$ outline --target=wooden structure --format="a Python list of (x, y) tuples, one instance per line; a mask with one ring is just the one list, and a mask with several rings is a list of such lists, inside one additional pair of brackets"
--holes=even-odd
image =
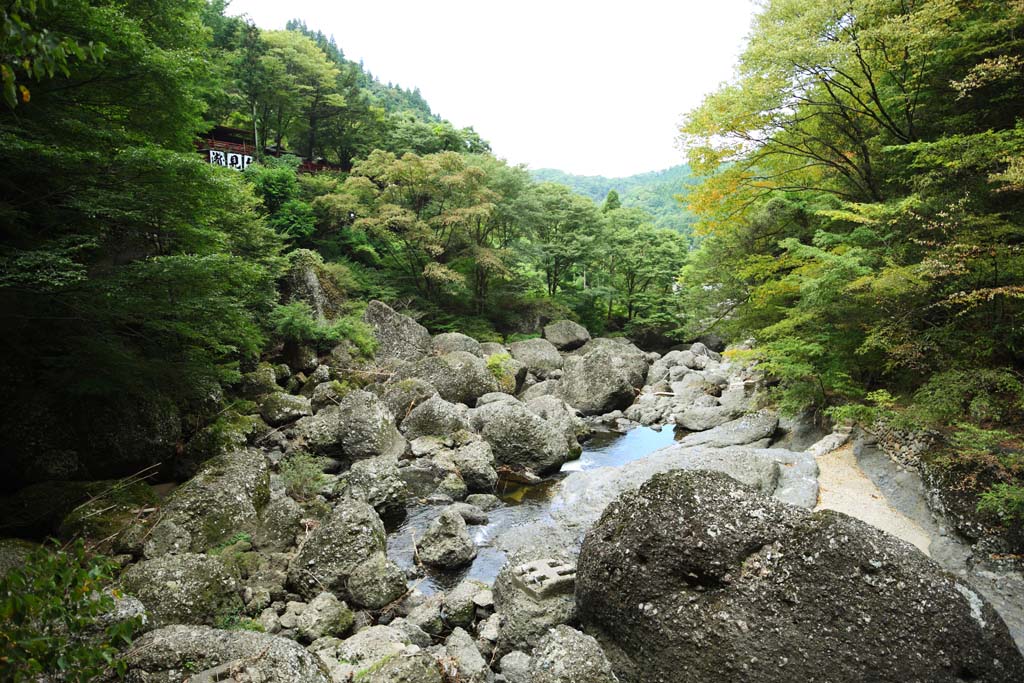
[[(242, 171), (255, 161), (258, 157), (253, 135), (251, 131), (223, 126), (216, 126), (198, 140), (196, 144), (198, 150), (210, 164), (217, 165)], [(302, 159), (298, 169), (299, 173), (313, 173), (328, 170), (341, 170), (341, 167), (321, 160), (309, 160), (286, 150), (264, 147), (261, 155), (279, 157), (290, 153)]]

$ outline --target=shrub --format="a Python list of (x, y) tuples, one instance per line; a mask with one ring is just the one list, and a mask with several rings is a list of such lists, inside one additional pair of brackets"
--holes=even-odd
[(344, 339), (349, 341), (365, 356), (372, 355), (376, 343), (372, 331), (368, 325), (355, 316), (344, 316), (333, 321), (319, 320), (305, 302), (295, 301), (290, 303), (276, 306), (270, 313), (269, 320), (271, 330), (275, 336), (283, 341), (314, 345), (323, 351)]
[(320, 463), (316, 458), (306, 452), (296, 452), (283, 461), (280, 467), (281, 474), (288, 495), (299, 501), (306, 501), (312, 499), (324, 484), (325, 480)]
[(512, 357), (506, 353), (498, 353), (488, 357), (486, 363), (488, 369), (501, 386), (502, 390), (510, 393), (515, 390), (515, 379), (510, 368)]
[(118, 649), (128, 645), (141, 624), (137, 618), (105, 626), (102, 618), (114, 608), (114, 596), (104, 590), (114, 577), (117, 565), (102, 557), (88, 554), (80, 541), (65, 550), (39, 548), (23, 564), (0, 577), (0, 671), (0, 680), (11, 682), (45, 680), (68, 682), (92, 681), (107, 673), (124, 674), (125, 664), (118, 656)]
[(981, 495), (977, 508), (979, 512), (991, 514), (999, 519), (1001, 523), (1008, 526), (1019, 525), (1024, 525), (1024, 486), (1005, 483), (1000, 483), (994, 485)]

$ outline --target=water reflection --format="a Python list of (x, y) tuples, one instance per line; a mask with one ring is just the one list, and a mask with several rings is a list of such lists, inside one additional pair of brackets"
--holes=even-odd
[[(489, 511), (487, 525), (471, 525), (468, 530), (478, 549), (478, 555), (471, 565), (458, 570), (425, 569), (425, 574), (414, 581), (418, 589), (425, 594), (451, 590), (464, 578), (472, 578), (491, 584), (505, 561), (505, 554), (493, 546), (495, 539), (506, 531), (518, 526), (550, 517), (551, 501), (567, 472), (610, 466), (620, 466), (643, 457), (683, 436), (667, 428), (660, 431), (645, 427), (639, 427), (624, 433), (598, 433), (588, 440), (579, 459), (565, 463), (560, 474), (533, 487), (511, 482), (499, 482), (496, 493), (505, 503), (504, 507)], [(422, 538), (431, 521), (443, 510), (443, 506), (415, 505), (409, 508), (405, 518), (388, 527), (388, 556), (402, 568), (408, 570), (414, 567), (414, 540)]]

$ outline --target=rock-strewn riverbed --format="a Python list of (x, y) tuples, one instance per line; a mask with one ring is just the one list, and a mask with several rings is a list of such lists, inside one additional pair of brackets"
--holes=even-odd
[[(432, 337), (414, 321), (375, 301), (365, 316), (379, 340), (377, 359), (359, 362), (346, 347), (321, 358), (299, 353), (303, 367), (265, 364), (245, 376), (237, 391), (258, 408), (253, 414), (227, 416), (214, 432), (201, 432), (185, 448), (175, 471), (195, 474), (159, 502), (151, 494), (109, 506), (99, 499), (72, 514), (62, 527), (96, 538), (102, 534), (127, 567), (120, 582), (135, 612), (146, 610), (149, 630), (128, 660), (129, 678), (140, 681), (216, 680), (227, 671), (245, 671), (251, 680), (440, 682), (682, 680), (715, 672), (729, 680), (784, 681), (825, 671), (827, 680), (907, 680), (906, 672), (928, 666), (924, 680), (1020, 680), (1023, 663), (1003, 619), (1021, 639), (1020, 572), (951, 535), (928, 505), (914, 498), (907, 472), (886, 470), (884, 458), (845, 432), (827, 433), (807, 422), (781, 420), (767, 405), (761, 376), (699, 343), (661, 355), (644, 351), (625, 340), (596, 338), (567, 320), (547, 327), (543, 337), (504, 346), (450, 333)], [(918, 548), (843, 514), (812, 510), (836, 507), (917, 544)], [(31, 500), (29, 492), (4, 502), (11, 511)], [(50, 522), (36, 514), (31, 529)]]

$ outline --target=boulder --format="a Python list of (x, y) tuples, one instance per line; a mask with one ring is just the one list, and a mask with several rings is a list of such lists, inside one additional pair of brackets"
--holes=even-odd
[(587, 427), (574, 408), (561, 399), (550, 395), (535, 398), (525, 402), (527, 409), (544, 419), (562, 432), (564, 436), (569, 454), (574, 458), (582, 452), (578, 439), (588, 433)]
[(342, 636), (353, 626), (354, 615), (347, 605), (330, 592), (322, 592), (308, 603), (292, 601), (287, 604), (286, 612), (280, 618), (279, 622), (282, 628), (295, 631), (301, 641), (308, 643), (325, 636)]
[[(542, 542), (530, 548), (512, 554), (499, 572), (494, 584), (493, 595), (496, 612), (501, 616), (496, 650), (499, 656), (518, 650), (531, 653), (549, 629), (562, 624), (575, 622), (576, 610), (574, 592), (575, 568), (568, 555), (548, 556), (546, 545)], [(561, 580), (537, 580), (541, 574), (557, 574), (562, 571)]]
[(432, 397), (438, 395), (436, 389), (429, 383), (419, 378), (409, 378), (402, 380), (388, 383), (385, 388), (382, 400), (395, 417), (398, 423), (402, 422), (418, 405)]
[(585, 356), (597, 350), (604, 351), (611, 359), (611, 365), (625, 373), (631, 385), (638, 389), (644, 385), (649, 368), (648, 355), (625, 338), (594, 338), (572, 353), (576, 356)]
[(310, 399), (303, 396), (297, 396), (281, 392), (277, 392), (263, 397), (260, 402), (260, 415), (267, 424), (277, 427), (296, 420), (302, 417), (312, 415), (313, 413)]
[(594, 638), (565, 625), (559, 625), (547, 632), (534, 650), (529, 669), (531, 683), (619, 683), (607, 658)]
[(387, 661), (412, 651), (408, 646), (408, 638), (398, 629), (382, 625), (377, 625), (362, 629), (343, 641), (336, 638), (321, 638), (308, 647), (310, 652), (318, 656), (329, 669), (332, 681), (365, 681), (367, 676), (381, 668)]
[(288, 579), (289, 585), (299, 594), (311, 599), (325, 589), (343, 597), (347, 597), (347, 582), (350, 575), (357, 567), (376, 553), (385, 552), (385, 532), (383, 523), (373, 508), (364, 502), (344, 498), (334, 509), (326, 520), (310, 534), (289, 564)]
[(289, 432), (308, 450), (316, 454), (353, 460), (382, 456), (397, 458), (405, 451), (406, 441), (397, 430), (392, 413), (380, 399), (367, 392), (358, 390), (350, 392), (343, 397), (339, 405), (324, 408), (315, 415), (300, 419)]
[(313, 410), (313, 413), (318, 413), (334, 405), (338, 405), (349, 389), (339, 382), (333, 381), (331, 382), (324, 382), (316, 385), (313, 389), (309, 399), (310, 406)]
[(535, 398), (548, 395), (557, 395), (560, 380), (544, 380), (529, 387), (521, 393), (519, 397), (522, 402), (527, 402)]
[(417, 378), (427, 382), (434, 387), (442, 398), (453, 403), (463, 403), (473, 407), (479, 397), (491, 392), (496, 392), (500, 390), (499, 384), (483, 359), (466, 351), (455, 351), (439, 356), (428, 356), (401, 368), (394, 374), (393, 381), (400, 381), (411, 378)]
[(333, 683), (328, 671), (320, 659), (292, 640), (263, 633), (241, 630), (228, 631), (198, 626), (173, 625), (150, 632), (135, 641), (123, 657), (127, 668), (126, 679), (130, 681), (145, 681), (149, 683), (175, 683), (185, 680), (200, 680), (200, 672), (208, 674), (207, 680), (224, 680), (234, 671), (238, 677), (234, 680), (265, 681), (301, 681), (305, 683)]
[(171, 472), (177, 480), (182, 481), (195, 476), (205, 462), (216, 456), (243, 449), (252, 444), (260, 437), (271, 431), (269, 426), (257, 415), (243, 415), (233, 410), (226, 410), (212, 422), (199, 430), (189, 439), (181, 453), (171, 461)]
[(464, 334), (451, 332), (439, 334), (434, 336), (431, 343), (431, 352), (435, 355), (443, 355), (455, 351), (464, 351), (482, 358), (486, 357), (478, 341)]
[(264, 551), (277, 552), (283, 552), (295, 545), (297, 537), (304, 529), (303, 520), (305, 513), (299, 504), (287, 495), (280, 495), (272, 499), (262, 512), (257, 531), (253, 536), (254, 545)]
[(772, 436), (778, 427), (779, 421), (778, 416), (774, 411), (762, 410), (725, 423), (709, 430), (688, 435), (678, 443), (683, 446), (703, 445), (716, 448), (750, 444)]
[(239, 393), (245, 398), (253, 400), (265, 395), (282, 391), (278, 381), (278, 375), (273, 366), (268, 363), (260, 363), (255, 370), (242, 374), (238, 389)]
[(156, 627), (172, 624), (214, 624), (219, 617), (240, 612), (243, 605), (238, 593), (236, 577), (218, 557), (184, 553), (143, 561), (129, 567), (121, 576), (120, 583), (125, 592), (138, 598), (145, 606), (152, 624)]
[(508, 683), (532, 683), (533, 679), (530, 669), (531, 663), (531, 657), (523, 652), (517, 650), (508, 653), (502, 657), (499, 662), (499, 670), (505, 678)]
[(483, 406), (489, 403), (504, 402), (517, 402), (520, 400), (508, 393), (502, 392), (493, 392), (480, 397), (477, 401), (477, 407)]
[(719, 405), (702, 405), (694, 404), (687, 408), (680, 414), (676, 415), (676, 423), (689, 431), (706, 431), (724, 425), (737, 417), (740, 412), (731, 406)]
[(482, 441), (468, 443), (453, 451), (450, 456), (470, 492), (492, 492), (496, 486), (498, 478), (495, 469), (495, 460), (492, 448), (489, 443)]
[(481, 350), (485, 358), (498, 354), (509, 354), (508, 350), (506, 346), (500, 343), (494, 342), (484, 342), (480, 344)]
[(563, 360), (556, 347), (545, 339), (535, 338), (522, 341), (514, 342), (509, 345), (510, 353), (515, 360), (524, 364), (530, 372), (542, 379), (547, 379), (552, 372), (563, 369)]
[(517, 470), (528, 469), (540, 474), (557, 470), (570, 456), (564, 432), (555, 424), (550, 423), (534, 413), (521, 403), (502, 402), (488, 404), (473, 411), (471, 421), (473, 426), (491, 446), (496, 464)]
[(580, 553), (576, 596), (581, 623), (601, 642), (622, 681), (679, 680), (723, 680), (768, 681), (821, 680), (825, 671), (829, 681), (1018, 681), (1024, 677), (1024, 662), (998, 615), (969, 585), (946, 573), (915, 548), (860, 521), (832, 511), (811, 512), (781, 503), (716, 471), (675, 471), (655, 476), (637, 490), (627, 491), (609, 505), (585, 539)]
[(418, 652), (407, 656), (394, 657), (385, 661), (381, 667), (371, 671), (365, 678), (366, 683), (445, 683), (436, 658), (424, 652)]
[(560, 320), (546, 325), (543, 329), (543, 337), (554, 345), (559, 351), (570, 351), (582, 346), (591, 339), (589, 332), (582, 326), (570, 320)]
[(349, 469), (338, 477), (334, 490), (336, 495), (362, 501), (369, 504), (381, 515), (394, 514), (403, 511), (409, 493), (395, 459), (388, 456), (380, 456), (355, 462)]
[(474, 623), (476, 614), (476, 604), (474, 600), (480, 593), (488, 589), (488, 585), (473, 579), (465, 579), (444, 596), (443, 617), (447, 623), (468, 628)]
[(368, 609), (378, 610), (397, 600), (407, 593), (408, 589), (404, 573), (395, 563), (389, 560), (385, 553), (376, 553), (353, 570), (348, 579), (347, 588), (353, 602)]
[(598, 415), (627, 408), (633, 402), (635, 394), (634, 387), (626, 370), (614, 364), (614, 357), (602, 349), (596, 349), (585, 355), (567, 357), (563, 376), (558, 387), (558, 396), (585, 415)]
[(270, 479), (268, 463), (263, 453), (254, 449), (247, 449), (221, 455), (207, 462), (196, 476), (173, 491), (164, 502), (155, 526), (148, 530), (141, 524), (129, 530), (127, 535), (145, 539), (142, 550), (145, 557), (152, 558), (173, 552), (202, 552), (242, 532), (255, 531), (260, 513), (270, 500)]
[(401, 428), (407, 439), (413, 440), (423, 436), (446, 436), (460, 430), (469, 429), (465, 406), (458, 406), (438, 396), (433, 396), (416, 406), (401, 423)]
[(407, 316), (398, 313), (380, 301), (372, 300), (368, 304), (363, 316), (363, 321), (370, 325), (377, 341), (375, 356), (379, 359), (395, 359), (411, 361), (420, 358), (428, 353), (431, 343), (431, 337), (426, 328)]
[(492, 494), (471, 494), (466, 497), (466, 503), (485, 511), (501, 508), (504, 504), (499, 497)]
[(445, 509), (430, 525), (424, 535), (416, 544), (418, 556), (422, 562), (428, 565), (444, 568), (453, 568), (463, 566), (469, 563), (476, 557), (477, 551), (472, 539), (468, 533), (465, 521), (457, 510)]
[(494, 677), (488, 666), (486, 661), (478, 650), (472, 637), (460, 627), (456, 627), (445, 641), (445, 648), (449, 656), (455, 662), (457, 673), (456, 679), (460, 683), (489, 683)]

